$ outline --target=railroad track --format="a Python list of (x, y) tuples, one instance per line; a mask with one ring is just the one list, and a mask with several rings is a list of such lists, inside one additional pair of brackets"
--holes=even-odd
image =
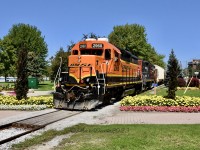
[(0, 141), (0, 145), (11, 141), (22, 136), (30, 133), (43, 128), (48, 125), (57, 121), (74, 116), (83, 112), (79, 111), (75, 111), (57, 110), (59, 111), (52, 112), (45, 114), (33, 117), (18, 121), (7, 124), (0, 126), (0, 132), (2, 132), (4, 130), (8, 130), (12, 128), (20, 129), (24, 129), (24, 132), (20, 133), (4, 139)]

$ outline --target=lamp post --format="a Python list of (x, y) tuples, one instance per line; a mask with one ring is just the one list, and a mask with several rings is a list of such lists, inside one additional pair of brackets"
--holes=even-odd
[(194, 73), (196, 76), (197, 79), (197, 74), (198, 76), (199, 72), (194, 72)]

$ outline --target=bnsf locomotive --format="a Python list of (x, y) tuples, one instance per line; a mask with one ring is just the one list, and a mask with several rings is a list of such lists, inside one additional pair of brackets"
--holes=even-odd
[(72, 48), (71, 53), (69, 57), (68, 64), (68, 72), (61, 72), (61, 79), (57, 85), (56, 90), (53, 95), (54, 102), (55, 108), (70, 109), (86, 110), (90, 110), (101, 104), (107, 104), (111, 103), (115, 100), (127, 95), (133, 94), (135, 93), (151, 87), (155, 80), (155, 66), (146, 61), (139, 59), (126, 50), (121, 50), (109, 43), (107, 39), (103, 38), (98, 39), (87, 39), (84, 41), (79, 42)]

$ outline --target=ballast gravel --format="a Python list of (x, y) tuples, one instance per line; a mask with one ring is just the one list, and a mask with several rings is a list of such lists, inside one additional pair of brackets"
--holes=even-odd
[(10, 137), (13, 136), (14, 136), (21, 133), (28, 131), (28, 130), (23, 129), (19, 128), (10, 128), (0, 131), (0, 134), (4, 136), (0, 136), (0, 141)]

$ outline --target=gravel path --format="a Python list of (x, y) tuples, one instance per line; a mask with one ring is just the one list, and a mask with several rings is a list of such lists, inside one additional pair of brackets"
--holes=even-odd
[[(119, 108), (119, 103), (115, 103), (114, 105), (110, 105), (96, 111), (92, 111), (84, 112), (78, 115), (62, 120), (47, 126), (43, 129), (39, 130), (35, 132), (12, 141), (7, 144), (1, 145), (0, 149), (4, 150), (10, 148), (12, 144), (17, 143), (24, 141), (24, 140), (32, 137), (32, 136), (41, 134), (45, 131), (52, 129), (61, 130), (67, 127), (69, 127), (80, 123), (95, 124), (200, 124), (200, 113), (181, 113), (159, 112), (128, 112), (120, 111)], [(57, 145), (63, 138), (62, 136), (58, 138), (61, 140), (53, 140), (31, 148), (36, 150), (36, 149), (40, 150), (40, 148), (47, 150), (49, 149), (53, 149), (53, 147)], [(55, 111), (54, 109), (48, 109), (50, 110), (46, 110), (40, 111), (40, 113)], [(9, 120), (10, 121), (14, 119), (14, 116), (4, 119), (4, 122)], [(34, 115), (39, 114), (39, 112), (32, 112), (33, 113), (28, 115)], [(15, 119), (23, 117), (25, 117), (21, 113), (20, 117), (15, 117)], [(1, 133), (0, 136), (2, 136)]]

